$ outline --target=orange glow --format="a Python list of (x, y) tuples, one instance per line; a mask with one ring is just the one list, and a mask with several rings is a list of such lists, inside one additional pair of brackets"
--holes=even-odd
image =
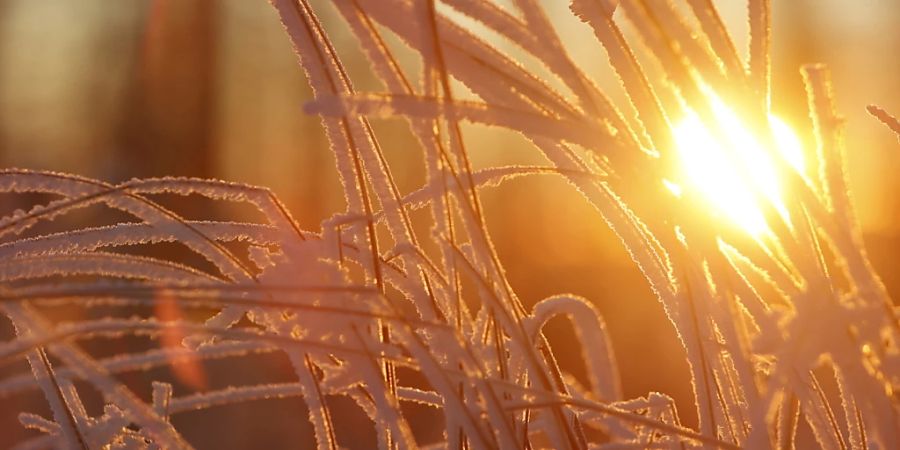
[[(699, 192), (707, 202), (724, 216), (755, 236), (762, 234), (768, 229), (759, 201), (768, 201), (783, 218), (789, 219), (782, 197), (783, 189), (778, 179), (774, 161), (758, 140), (741, 121), (736, 113), (713, 94), (709, 93), (710, 103), (717, 122), (710, 125), (703, 122), (697, 114), (691, 111), (675, 126), (674, 132), (682, 173), (680, 182)], [(769, 115), (769, 123), (778, 153), (790, 167), (802, 174), (806, 171), (802, 147), (794, 132), (779, 118)], [(667, 181), (670, 190), (680, 194), (686, 186)]]

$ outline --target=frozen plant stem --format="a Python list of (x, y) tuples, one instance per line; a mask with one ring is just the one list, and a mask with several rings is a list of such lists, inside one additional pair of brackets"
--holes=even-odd
[[(488, 0), (272, 0), (314, 94), (304, 109), (321, 117), (348, 209), (322, 222), (319, 232), (302, 230), (270, 190), (239, 184), (183, 178), (159, 178), (111, 184), (72, 175), (14, 169), (0, 170), (0, 193), (43, 193), (53, 200), (0, 218), (0, 307), (20, 334), (0, 346), (0, 366), (25, 357), (33, 372), (0, 380), (0, 396), (41, 388), (53, 417), (22, 414), (21, 423), (44, 434), (21, 444), (27, 447), (190, 448), (171, 419), (181, 413), (274, 398), (300, 397), (307, 407), (317, 449), (330, 450), (345, 444), (329, 398), (345, 396), (372, 420), (379, 449), (586, 448), (792, 448), (806, 444), (835, 449), (900, 448), (897, 392), (900, 382), (900, 334), (896, 308), (868, 260), (845, 181), (843, 121), (836, 112), (827, 69), (819, 65), (802, 68), (816, 148), (801, 149), (805, 172), (774, 151), (778, 135), (771, 124), (771, 1), (748, 0), (749, 58), (743, 61), (712, 0), (598, 0), (571, 0), (570, 10), (594, 32), (583, 44), (606, 56), (627, 97), (617, 105), (568, 54), (554, 19), (537, 0), (498, 3)], [(616, 234), (659, 300), (687, 353), (699, 428), (687, 429), (667, 394), (624, 399), (616, 362), (642, 355), (616, 355), (603, 318), (590, 300), (570, 295), (551, 296), (527, 309), (510, 283), (486, 225), (482, 192), (519, 177), (562, 176)], [(757, 140), (782, 188), (776, 200), (754, 185), (749, 195), (764, 225), (755, 235), (727, 221), (681, 176), (679, 133), (686, 117), (696, 118), (711, 141)], [(208, 370), (201, 362), (279, 352), (288, 356), (296, 380), (175, 395), (171, 382), (154, 382), (152, 403), (141, 400), (116, 374), (192, 361), (196, 370)], [(473, 157), (482, 147), (466, 133), (468, 124), (502, 128), (522, 136), (547, 162), (545, 166), (494, 166), (475, 171)], [(420, 148), (403, 148), (404, 156), (419, 162), (426, 182), (414, 192), (400, 192), (371, 118), (402, 119)], [(262, 213), (258, 222), (188, 221), (166, 205), (175, 196), (249, 205)], [(356, 90), (324, 14), (336, 14), (347, 26), (384, 92)], [(587, 372), (586, 386), (560, 369), (544, 324), (559, 316), (570, 318)], [(108, 313), (164, 302), (174, 307), (158, 317), (108, 316), (55, 324), (43, 310), (61, 305)], [(161, 348), (96, 359), (78, 341), (133, 336), (157, 337)], [(59, 223), (91, 206), (133, 216), (131, 223), (70, 228), (48, 235), (38, 224)], [(435, 442), (421, 442), (404, 403), (416, 403), (439, 412), (445, 432)], [(179, 242), (205, 262), (140, 256), (133, 246), (161, 246)], [(104, 396), (105, 414), (91, 418), (80, 405), (75, 379), (86, 381)], [(900, 135), (899, 121), (877, 106), (868, 112)], [(393, 51), (396, 40), (413, 50), (421, 65), (411, 64)], [(520, 61), (504, 51), (498, 37), (528, 55)], [(809, 426), (816, 442), (800, 442), (801, 419)], [(427, 212), (424, 226), (410, 218), (417, 209)], [(540, 76), (545, 72), (559, 79), (561, 90)], [(422, 381), (412, 386), (403, 373), (414, 373)], [(235, 327), (244, 318), (255, 327)], [(635, 31), (626, 36), (623, 20)]]

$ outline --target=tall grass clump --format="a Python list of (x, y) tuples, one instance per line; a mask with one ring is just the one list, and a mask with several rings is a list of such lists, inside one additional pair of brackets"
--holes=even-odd
[[(345, 196), (347, 210), (323, 221), (319, 231), (303, 230), (268, 189), (217, 181), (183, 178), (142, 179), (113, 184), (66, 174), (13, 169), (0, 171), (0, 190), (39, 200), (30, 210), (13, 212), (0, 220), (0, 308), (15, 327), (17, 338), (0, 344), (0, 359), (6, 367), (26, 360), (31, 371), (0, 380), (0, 396), (39, 388), (51, 415), (22, 412), (20, 423), (45, 434), (20, 444), (20, 448), (190, 448), (171, 418), (181, 413), (260, 399), (303, 397), (319, 450), (339, 448), (331, 397), (346, 397), (370, 418), (381, 449), (408, 448), (793, 448), (803, 420), (821, 448), (900, 448), (897, 391), (900, 386), (897, 310), (867, 258), (845, 179), (843, 122), (836, 110), (826, 67), (803, 67), (815, 146), (804, 153), (801, 169), (776, 152), (766, 155), (779, 182), (777, 198), (755, 188), (748, 194), (760, 223), (751, 230), (722, 218), (697, 186), (680, 180), (679, 120), (694, 115), (718, 140), (728, 140), (731, 129), (721, 123), (723, 103), (767, 153), (778, 139), (770, 125), (770, 1), (748, 0), (749, 60), (743, 61), (711, 0), (571, 0), (570, 11), (593, 30), (598, 58), (606, 56), (628, 100), (616, 105), (570, 57), (556, 27), (537, 0), (511, 0), (506, 6), (487, 0), (272, 0), (314, 93), (304, 110), (321, 116)], [(589, 300), (563, 293), (526, 308), (511, 286), (485, 224), (483, 191), (518, 176), (561, 176), (596, 212), (596, 220), (612, 229), (645, 277), (675, 329), (688, 357), (698, 428), (684, 426), (672, 398), (663, 393), (624, 399), (615, 360), (644, 356), (613, 353), (603, 318)], [(148, 402), (116, 377), (125, 371), (146, 371), (181, 360), (184, 379), (196, 379), (201, 362), (271, 352), (285, 354), (296, 376), (292, 382), (244, 385), (177, 395), (169, 382), (154, 382)], [(521, 135), (548, 161), (544, 166), (496, 166), (474, 171), (466, 124), (499, 127)], [(402, 150), (427, 180), (417, 191), (401, 193), (370, 118), (403, 118), (419, 146)], [(340, 15), (384, 91), (357, 90), (318, 15), (320, 7)], [(561, 370), (542, 328), (557, 316), (570, 318), (588, 374), (586, 385)], [(259, 213), (257, 222), (206, 221), (184, 218), (166, 203), (183, 196), (248, 205)], [(95, 358), (80, 342), (133, 335), (155, 337), (159, 347)], [(417, 441), (405, 402), (435, 408), (442, 420), (443, 437), (433, 442)], [(103, 207), (119, 223), (48, 230), (48, 223)], [(499, 38), (563, 83), (557, 87), (499, 48)], [(191, 258), (146, 256), (133, 249), (166, 244), (183, 246)], [(101, 415), (89, 415), (80, 397), (88, 386), (99, 392), (106, 406)], [(421, 60), (412, 70), (400, 62), (387, 39), (399, 40)], [(74, 322), (51, 319), (52, 308), (74, 307), (96, 312)], [(876, 106), (869, 111), (898, 132), (897, 120)], [(426, 212), (427, 226), (413, 226), (412, 212)], [(133, 315), (135, 306), (152, 306), (156, 315)]]

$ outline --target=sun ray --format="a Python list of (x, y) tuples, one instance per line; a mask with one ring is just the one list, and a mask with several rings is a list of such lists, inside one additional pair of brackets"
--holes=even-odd
[(677, 123), (673, 130), (679, 156), (680, 170), (679, 181), (665, 180), (668, 188), (679, 195), (686, 189), (698, 192), (713, 209), (753, 235), (758, 237), (769, 229), (760, 202), (768, 202), (786, 221), (790, 220), (783, 198), (783, 187), (778, 176), (779, 171), (773, 156), (780, 156), (792, 170), (804, 175), (805, 169), (802, 146), (799, 139), (789, 126), (774, 115), (769, 115), (769, 126), (777, 152), (768, 152), (761, 142), (766, 141), (755, 136), (734, 111), (712, 92), (707, 92), (710, 106), (715, 118), (715, 123), (708, 124), (694, 111), (688, 110), (684, 117)]

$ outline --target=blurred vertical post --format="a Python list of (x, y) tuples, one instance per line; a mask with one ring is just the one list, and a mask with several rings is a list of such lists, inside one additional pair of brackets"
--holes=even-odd
[(122, 98), (125, 105), (118, 138), (120, 152), (121, 172), (129, 177), (173, 175), (200, 177), (212, 177), (215, 165), (214, 138), (216, 53), (218, 8), (218, 0), (153, 0), (147, 8), (133, 74), (128, 93)]
[[(7, 167), (9, 163), (6, 152), (5, 130), (4, 109), (2, 103), (2, 98), (0, 98), (0, 167)], [(4, 36), (10, 20), (7, 10), (8, 9), (7, 4), (0, 2), (0, 36)], [(3, 86), (3, 77), (6, 70), (2, 70), (5, 62), (3, 47), (0, 45), (0, 86)]]

